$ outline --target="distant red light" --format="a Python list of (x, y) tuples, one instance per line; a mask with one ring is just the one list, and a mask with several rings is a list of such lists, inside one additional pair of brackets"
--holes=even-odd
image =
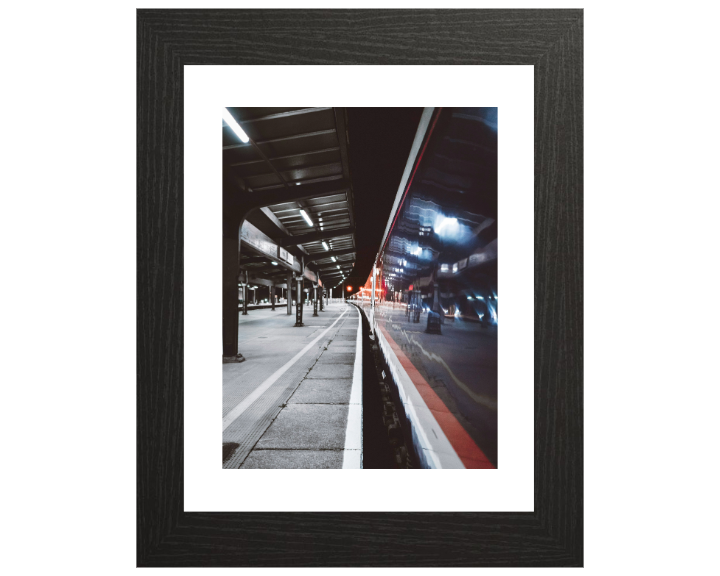
[(413, 290), (413, 286), (412, 283), (409, 287), (409, 290), (411, 291)]
[(352, 286), (347, 286), (347, 291), (351, 291), (352, 290)]

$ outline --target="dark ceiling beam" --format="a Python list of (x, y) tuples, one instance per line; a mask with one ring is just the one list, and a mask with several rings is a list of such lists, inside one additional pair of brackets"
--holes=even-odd
[(343, 272), (346, 270), (351, 270), (353, 267), (353, 263), (351, 262), (345, 265), (341, 265), (339, 269), (334, 266), (330, 268), (325, 268), (326, 272), (326, 274), (329, 273), (338, 273)]
[(324, 278), (324, 282), (327, 283), (337, 282), (338, 284), (343, 278), (343, 276), (347, 276), (348, 275), (338, 274), (334, 274), (332, 275), (327, 273), (323, 275), (322, 274), (321, 279)]
[(244, 195), (243, 202), (249, 208), (258, 208), (315, 198), (335, 195), (345, 192), (348, 188), (348, 183), (345, 179), (338, 180), (286, 188), (281, 188), (270, 191), (249, 193)]
[(336, 265), (329, 266), (325, 265), (321, 267), (314, 267), (321, 275), (333, 274), (332, 273), (344, 271), (344, 269), (352, 269), (352, 265), (338, 268), (336, 268)]
[[(340, 162), (326, 162), (321, 164), (305, 164), (286, 168), (281, 171), (284, 172), (292, 172), (306, 170), (329, 168), (341, 168), (342, 166)], [(291, 178), (292, 182), (288, 183), (284, 175), (270, 163), (276, 158), (269, 158), (266, 160), (262, 160), (258, 162), (265, 164), (269, 162), (274, 171), (253, 174), (248, 176), (248, 178), (262, 178), (274, 175), (281, 179), (283, 185), (288, 185), (295, 186), (296, 180)], [(275, 185), (262, 187), (258, 188), (259, 190), (271, 188), (273, 186), (278, 187), (282, 184), (277, 184)], [(232, 164), (229, 166), (234, 167), (242, 164)], [(331, 174), (339, 177), (342, 174)], [(299, 156), (304, 156), (307, 154), (302, 154)]]
[(251, 264), (262, 263), (270, 262), (270, 258), (265, 256), (259, 256), (255, 257), (244, 258), (239, 261), (240, 267), (247, 264)]
[[(333, 201), (323, 204), (312, 204), (313, 212), (318, 213), (322, 212), (324, 221), (326, 219), (332, 219), (336, 220), (341, 219), (347, 219), (347, 201), (345, 199), (337, 201)], [(329, 216), (325, 215), (329, 214)]]
[(287, 181), (278, 169), (273, 165), (271, 161), (260, 148), (258, 144), (251, 138), (248, 137), (250, 143), (256, 151), (263, 159), (269, 166), (273, 172), (279, 179), (286, 188), (289, 188), (289, 185)]
[[(340, 149), (341, 158), (343, 169), (343, 176), (349, 182), (351, 181), (349, 169), (349, 159), (347, 141), (346, 116), (346, 112), (345, 108), (335, 108), (334, 110), (337, 138)], [(348, 209), (351, 227), (355, 228), (354, 213), (354, 201), (352, 189), (350, 186), (347, 191)]]
[[(308, 137), (326, 135), (335, 133), (335, 129), (328, 129), (319, 131), (304, 133), (272, 139), (257, 141), (256, 144), (260, 145), (279, 142), (286, 141)], [(242, 147), (251, 146), (249, 142), (247, 143), (242, 143), (223, 146), (223, 150), (238, 148)]]
[(295, 236), (288, 237), (277, 239), (278, 244), (283, 247), (313, 242), (330, 239), (338, 237), (350, 235), (354, 232), (353, 228), (344, 228), (336, 230), (317, 232)]
[(248, 269), (248, 274), (258, 273), (268, 278), (273, 280), (278, 278), (282, 279), (286, 278), (287, 272), (277, 272), (276, 267), (272, 267), (273, 269), (268, 268), (270, 267), (263, 267), (261, 268), (254, 268)]
[[(259, 209), (272, 223), (276, 225), (279, 230), (286, 235), (290, 237), (291, 233), (282, 223), (268, 207), (263, 207)], [(289, 250), (297, 259), (303, 256), (308, 254), (304, 247), (301, 245), (297, 245)], [(300, 251), (300, 254), (296, 253)]]
[(285, 285), (284, 277), (278, 281), (278, 279), (273, 278), (269, 278), (265, 275), (258, 275), (251, 272), (249, 274), (249, 283), (269, 287), (275, 285), (281, 284)]
[(296, 110), (280, 112), (256, 118), (244, 120), (238, 120), (236, 117), (236, 121), (242, 126), (242, 124), (250, 124), (263, 121), (284, 118), (329, 110), (332, 108), (327, 108), (304, 108)]
[[(342, 179), (342, 174), (336, 174), (332, 175), (328, 175), (315, 178), (297, 179), (293, 181), (293, 185), (302, 185), (306, 186), (312, 184), (317, 184), (325, 182), (336, 182)], [(276, 183), (263, 186), (256, 186), (251, 190), (254, 192), (261, 192), (273, 190), (281, 188), (286, 185), (282, 183)], [(343, 190), (338, 192), (338, 194), (345, 194), (345, 190)]]
[(355, 258), (343, 261), (338, 260), (334, 262), (330, 261), (330, 262), (320, 264), (318, 263), (314, 263), (314, 266), (320, 269), (335, 269), (338, 265), (341, 268), (354, 265)]
[[(344, 273), (344, 268), (342, 267), (338, 269), (339, 268), (331, 267), (324, 267), (319, 268), (318, 272), (321, 274), (321, 277), (327, 276), (336, 273)], [(352, 267), (347, 268), (351, 270)]]
[[(322, 149), (320, 150), (308, 151), (296, 154), (287, 155), (283, 156), (275, 156), (270, 158), (271, 161), (295, 158), (299, 157), (336, 151), (340, 149), (337, 147), (332, 147), (330, 148)], [(230, 164), (231, 167), (250, 165), (255, 164), (264, 163), (264, 159), (257, 159), (243, 162), (239, 162)], [(292, 169), (297, 169), (293, 167)]]
[(305, 258), (306, 263), (326, 258), (337, 257), (355, 253), (355, 247), (350, 249), (327, 251), (322, 253), (312, 254)]

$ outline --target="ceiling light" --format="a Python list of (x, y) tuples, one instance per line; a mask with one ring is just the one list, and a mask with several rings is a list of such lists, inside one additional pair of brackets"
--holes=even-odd
[(276, 266), (278, 265), (277, 262), (273, 261), (271, 263)]
[(336, 262), (337, 260), (337, 258), (333, 256), (332, 259), (333, 262)]
[(322, 244), (326, 251), (330, 250), (329, 249), (329, 248), (326, 242), (324, 241), (322, 241)]
[(304, 219), (305, 219), (309, 226), (313, 226), (313, 223), (309, 216), (305, 211), (305, 210), (301, 209), (300, 212), (300, 213)]
[(244, 143), (249, 143), (249, 138), (231, 114), (227, 108), (224, 108), (223, 119), (228, 125), (235, 133), (240, 139)]

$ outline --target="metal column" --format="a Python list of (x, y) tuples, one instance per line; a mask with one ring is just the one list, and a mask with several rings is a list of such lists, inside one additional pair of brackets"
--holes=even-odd
[(238, 303), (239, 297), (238, 284), (241, 279), (239, 267), (239, 254), (240, 248), (239, 231), (242, 221), (238, 223), (224, 223), (223, 252), (223, 317), (222, 321), (223, 329), (223, 363), (241, 362), (246, 359), (238, 352)]
[(275, 308), (275, 285), (273, 284), (270, 288), (270, 296), (272, 308), (271, 308), (274, 312)]
[(303, 321), (303, 295), (302, 288), (303, 280), (302, 275), (297, 277), (296, 282), (296, 292), (297, 296), (296, 301), (296, 320), (295, 327), (300, 327), (304, 326)]
[(288, 271), (286, 280), (287, 284), (287, 315), (292, 315), (292, 272)]
[(315, 286), (313, 286), (313, 317), (317, 317), (318, 315), (318, 288), (315, 284)]
[(249, 272), (245, 271), (244, 277), (243, 296), (243, 310), (242, 315), (248, 315), (247, 308), (247, 303), (249, 295), (249, 286), (248, 288), (249, 281)]

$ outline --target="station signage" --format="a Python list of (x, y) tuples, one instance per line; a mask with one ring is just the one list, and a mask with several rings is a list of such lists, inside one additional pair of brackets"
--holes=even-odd
[(278, 258), (283, 261), (292, 265), (294, 261), (294, 258), (292, 254), (288, 253), (288, 251), (283, 248), (279, 246), (278, 247)]

